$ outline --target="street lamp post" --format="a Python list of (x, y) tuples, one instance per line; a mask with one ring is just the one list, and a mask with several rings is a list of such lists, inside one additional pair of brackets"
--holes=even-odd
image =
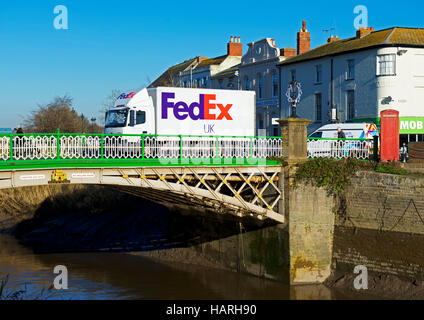
[(92, 130), (91, 130), (93, 133), (94, 129), (94, 125), (97, 119), (94, 117), (91, 118), (92, 126)]
[(190, 88), (194, 87), (193, 86), (192, 79), (192, 74), (193, 66), (190, 66)]
[(301, 84), (294, 79), (290, 82), (288, 89), (286, 93), (286, 96), (288, 100), (292, 107), (291, 118), (297, 118), (296, 109), (297, 104), (300, 102), (300, 98), (302, 94)]
[(239, 71), (237, 70), (235, 71), (235, 75), (237, 78), (237, 90), (240, 90), (240, 84)]

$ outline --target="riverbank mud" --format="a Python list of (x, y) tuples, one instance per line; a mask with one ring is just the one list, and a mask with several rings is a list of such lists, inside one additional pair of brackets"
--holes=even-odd
[[(232, 217), (196, 213), (171, 211), (164, 207), (136, 197), (105, 187), (92, 186), (60, 191), (56, 193), (42, 191), (32, 203), (30, 214), (22, 215), (17, 211), (14, 215), (10, 215), (10, 211), (2, 213), (4, 217), (14, 219), (15, 223), (10, 228), (3, 228), (2, 232), (9, 232), (38, 253), (91, 252), (122, 252), (168, 264), (179, 263), (251, 274), (276, 280), (281, 279), (272, 274), (278, 274), (285, 268), (284, 255), (285, 250), (284, 239), (286, 230), (282, 226), (262, 225), (238, 220)], [(424, 264), (424, 255), (421, 249), (424, 244), (424, 236), (404, 233), (386, 232), (336, 226), (334, 234), (333, 271), (325, 283), (327, 287), (339, 292), (338, 297), (361, 299), (378, 298), (413, 299), (424, 299), (424, 284), (420, 269)], [(353, 286), (353, 280), (357, 275), (353, 273), (354, 266), (361, 264), (369, 268), (369, 290), (358, 291)], [(297, 290), (299, 297), (308, 297), (308, 291)]]

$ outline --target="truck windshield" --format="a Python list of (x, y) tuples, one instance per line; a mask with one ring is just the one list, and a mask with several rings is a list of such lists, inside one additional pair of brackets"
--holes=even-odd
[(110, 110), (107, 114), (105, 123), (105, 127), (124, 127), (126, 124), (127, 117), (128, 113), (128, 109), (123, 109), (119, 110)]

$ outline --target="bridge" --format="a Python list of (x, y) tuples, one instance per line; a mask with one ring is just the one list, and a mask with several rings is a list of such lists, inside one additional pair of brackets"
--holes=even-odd
[(134, 194), (171, 207), (193, 207), (203, 210), (209, 210), (219, 213), (229, 213), (240, 217), (253, 216), (259, 219), (272, 219), (278, 222), (284, 222), (283, 215), (278, 212), (282, 196), (280, 185), (281, 164), (275, 159), (282, 156), (282, 137), (233, 137), (199, 136), (147, 135), (64, 134), (58, 132), (54, 134), (8, 134), (0, 135), (0, 189), (53, 184), (97, 184), (117, 187), (123, 191)]
[[(217, 214), (230, 214), (240, 217), (250, 217), (284, 223), (288, 241), (290, 283), (320, 283), (326, 279), (331, 269), (333, 228), (334, 224), (334, 199), (324, 190), (305, 185), (297, 189), (293, 188), (287, 183), (297, 164), (315, 157), (369, 159), (378, 153), (378, 146), (373, 140), (355, 139), (333, 139), (307, 138), (307, 127), (309, 120), (297, 118), (279, 120), (284, 137), (236, 137), (208, 136), (144, 135), (66, 134), (0, 134), (0, 189), (42, 185), (75, 184), (95, 184), (109, 186), (171, 207), (196, 209)], [(288, 166), (280, 165), (283, 158)]]
[[(283, 137), (265, 137), (154, 135), (63, 134), (59, 132), (52, 134), (0, 134), (0, 189), (53, 184), (96, 184), (113, 186), (127, 192), (164, 204), (169, 207), (189, 207), (221, 213), (229, 213), (240, 217), (253, 216), (259, 219), (272, 219), (281, 223), (285, 221), (282, 212), (284, 198), (282, 172), (280, 163), (283, 153)], [(307, 142), (308, 157), (328, 157), (368, 159), (372, 153), (372, 140), (350, 139), (329, 139), (309, 138)]]

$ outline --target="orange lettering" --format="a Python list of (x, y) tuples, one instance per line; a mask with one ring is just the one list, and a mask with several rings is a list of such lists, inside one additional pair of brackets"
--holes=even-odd
[(214, 94), (205, 94), (204, 97), (204, 119), (207, 120), (215, 120), (216, 118), (215, 114), (211, 114), (209, 113), (210, 109), (215, 109), (215, 104), (213, 104), (209, 103), (209, 100), (214, 100), (216, 99), (216, 95)]

